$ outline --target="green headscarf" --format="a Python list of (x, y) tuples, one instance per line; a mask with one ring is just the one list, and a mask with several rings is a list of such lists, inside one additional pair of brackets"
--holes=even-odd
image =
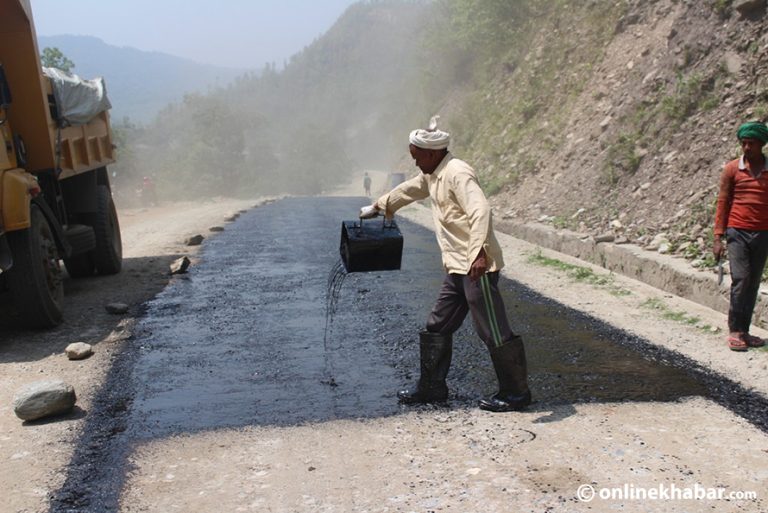
[(739, 140), (746, 138), (755, 139), (760, 141), (764, 144), (768, 142), (768, 128), (764, 122), (747, 122), (740, 126), (737, 132), (737, 136)]

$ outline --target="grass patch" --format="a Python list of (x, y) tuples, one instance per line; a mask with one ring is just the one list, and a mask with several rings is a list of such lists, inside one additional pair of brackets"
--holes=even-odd
[(697, 73), (685, 76), (678, 71), (676, 84), (673, 92), (661, 98), (660, 106), (661, 112), (677, 126), (697, 111), (702, 110), (711, 110), (719, 105), (720, 101), (716, 92), (721, 86), (722, 79), (728, 72), (722, 67), (713, 75), (707, 78)]
[(481, 187), (486, 195), (487, 196), (493, 196), (497, 194), (503, 190), (505, 182), (501, 177), (496, 176), (487, 177), (487, 178), (481, 182)]
[(720, 15), (725, 15), (728, 11), (732, 4), (732, 0), (711, 0), (711, 5), (714, 11)]
[(768, 116), (768, 105), (763, 103), (759, 103), (754, 109), (754, 117), (761, 120), (765, 120)]
[(615, 142), (608, 147), (607, 156), (603, 173), (604, 179), (611, 185), (615, 185), (624, 174), (632, 175), (636, 172), (640, 165), (642, 158), (636, 151), (636, 142), (642, 136), (638, 133), (632, 134), (623, 134), (618, 137)]
[(587, 283), (595, 286), (607, 288), (611, 294), (618, 296), (630, 295), (630, 292), (615, 285), (613, 275), (598, 275), (590, 268), (567, 263), (560, 260), (544, 256), (538, 251), (528, 258), (528, 262), (538, 265), (552, 268), (565, 273), (575, 281), (580, 282)]
[(661, 318), (688, 325), (707, 332), (712, 333), (713, 329), (710, 325), (701, 323), (701, 319), (695, 316), (689, 315), (685, 312), (681, 311), (675, 311), (671, 309), (661, 300), (657, 298), (650, 298), (640, 305), (643, 308), (655, 311)]

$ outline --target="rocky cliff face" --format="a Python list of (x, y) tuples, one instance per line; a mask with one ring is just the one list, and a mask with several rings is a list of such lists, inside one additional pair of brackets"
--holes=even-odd
[(485, 89), (458, 109), (451, 105), (444, 105), (457, 136), (456, 152), (474, 163), (491, 198), (498, 217), (545, 222), (594, 236), (613, 236), (701, 261), (710, 250), (712, 218), (723, 163), (740, 155), (735, 133), (742, 121), (768, 118), (768, 19), (764, 0), (735, 1), (721, 0), (634, 0), (617, 3), (594, 1), (576, 5), (564, 4), (535, 22), (536, 29), (525, 51), (508, 62), (498, 62), (498, 71)]

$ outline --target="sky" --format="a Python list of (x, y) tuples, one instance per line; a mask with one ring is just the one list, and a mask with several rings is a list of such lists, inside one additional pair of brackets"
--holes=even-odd
[(358, 0), (211, 0), (204, 2), (200, 0), (31, 0), (38, 35), (48, 36), (68, 34), (94, 36), (111, 45), (133, 47), (141, 50), (162, 52), (207, 64), (238, 68), (262, 68), (265, 63), (274, 62), (279, 66), (292, 55), (298, 52), (329, 29), (347, 7)]

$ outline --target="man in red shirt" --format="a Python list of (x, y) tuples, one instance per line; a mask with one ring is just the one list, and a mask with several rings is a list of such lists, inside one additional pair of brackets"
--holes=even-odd
[(762, 150), (768, 139), (768, 128), (763, 122), (749, 122), (740, 126), (737, 133), (743, 152), (742, 157), (727, 163), (721, 175), (715, 220), (713, 254), (718, 261), (724, 256), (723, 236), (726, 240), (732, 280), (730, 297), (728, 346), (732, 351), (746, 351), (752, 347), (761, 347), (766, 343), (761, 339), (748, 333), (768, 252), (768, 165)]

